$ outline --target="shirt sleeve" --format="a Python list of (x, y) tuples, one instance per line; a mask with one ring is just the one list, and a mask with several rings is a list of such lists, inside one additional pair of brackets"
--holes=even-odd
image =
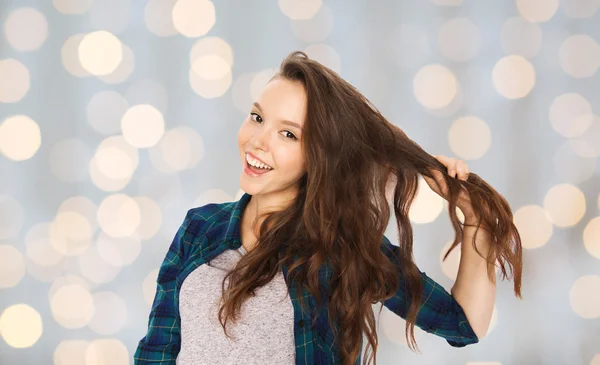
[[(453, 296), (449, 293), (439, 284), (419, 270), (422, 284), (422, 304), (417, 316), (415, 325), (426, 332), (434, 334), (443, 338), (453, 347), (461, 347), (479, 342), (477, 337), (469, 323), (463, 309)], [(394, 296), (386, 300), (382, 303), (390, 310), (402, 318), (406, 318), (409, 306), (404, 285), (405, 281), (400, 276), (400, 285)], [(384, 234), (381, 249), (394, 264), (398, 265), (397, 252), (399, 247), (392, 244)]]
[(140, 340), (134, 355), (134, 365), (141, 365), (149, 364), (156, 365), (174, 365), (180, 349), (180, 322), (177, 287), (177, 278), (182, 270), (185, 259), (185, 254), (190, 242), (188, 238), (188, 227), (192, 219), (193, 211), (189, 210), (184, 220), (177, 232), (160, 267), (157, 279), (157, 287), (149, 317), (146, 335)]

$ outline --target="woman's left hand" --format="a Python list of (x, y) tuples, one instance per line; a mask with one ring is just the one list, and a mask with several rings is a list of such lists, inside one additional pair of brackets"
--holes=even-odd
[[(448, 173), (451, 177), (466, 181), (470, 173), (469, 167), (464, 161), (442, 155), (435, 155), (434, 157), (444, 165), (447, 169)], [(435, 180), (423, 175), (425, 180), (431, 189), (446, 200), (449, 200), (447, 183), (443, 179), (442, 173), (437, 170), (430, 170), (435, 178)], [(475, 216), (471, 203), (471, 201), (466, 189), (463, 188), (459, 196), (457, 207), (462, 211), (465, 216), (465, 221)]]

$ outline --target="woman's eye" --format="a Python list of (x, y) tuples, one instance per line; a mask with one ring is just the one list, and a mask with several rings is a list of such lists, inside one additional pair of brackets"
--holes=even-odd
[[(262, 122), (262, 117), (256, 113), (250, 113), (252, 119), (258, 122)], [(256, 116), (256, 119), (252, 118), (255, 116)]]
[(292, 139), (297, 139), (297, 138), (292, 132), (288, 131), (283, 131), (286, 132), (288, 135), (285, 136)]

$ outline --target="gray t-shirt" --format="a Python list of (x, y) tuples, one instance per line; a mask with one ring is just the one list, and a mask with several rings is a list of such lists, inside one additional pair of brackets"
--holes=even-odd
[(221, 284), (226, 273), (234, 267), (243, 255), (247, 253), (242, 245), (238, 250), (226, 250), (208, 263), (200, 266), (188, 275), (182, 284), (179, 296), (179, 306), (181, 322), (181, 348), (176, 361), (176, 365), (234, 365), (238, 364), (251, 365), (275, 365), (295, 364), (294, 317), (293, 308), (282, 272), (278, 273), (270, 283), (256, 290), (256, 296), (250, 298), (242, 305), (238, 323), (227, 321), (227, 332), (233, 339), (226, 337), (218, 318), (218, 302), (222, 293)]

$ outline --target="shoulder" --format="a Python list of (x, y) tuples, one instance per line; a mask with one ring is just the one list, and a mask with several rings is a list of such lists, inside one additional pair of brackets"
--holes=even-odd
[(224, 222), (229, 220), (233, 206), (233, 202), (227, 202), (223, 203), (211, 203), (201, 206), (192, 208), (187, 211), (183, 225), (184, 225), (187, 233), (198, 235), (202, 235)]

